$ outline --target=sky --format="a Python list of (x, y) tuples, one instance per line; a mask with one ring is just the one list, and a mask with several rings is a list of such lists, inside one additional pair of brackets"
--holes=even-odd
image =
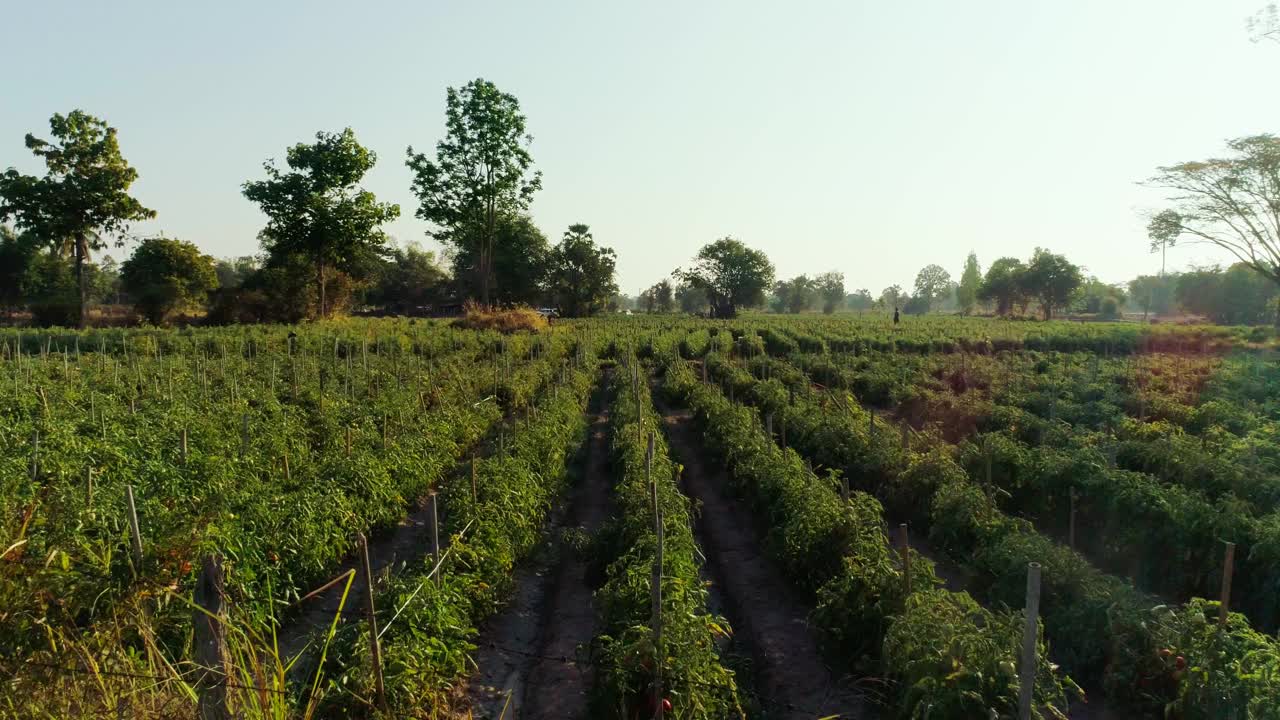
[[(132, 193), (159, 216), (133, 232), (181, 237), (218, 258), (256, 253), (264, 216), (240, 194), (243, 182), (263, 177), (262, 163), (318, 132), (350, 128), (379, 158), (363, 185), (403, 211), (388, 229), (397, 241), (433, 247), (410, 187), (405, 149), (431, 150), (443, 133), (445, 91), (481, 76), (518, 97), (534, 138), (530, 152), (545, 177), (531, 208), (534, 220), (553, 243), (572, 222), (588, 223), (597, 241), (616, 250), (622, 291), (633, 295), (689, 262), (702, 245), (729, 234), (769, 254), (780, 278), (840, 270), (849, 289), (910, 286), (919, 268), (936, 262), (958, 279), (966, 253), (975, 251), (983, 268), (1000, 256), (1028, 257), (1038, 245), (1067, 256), (1107, 283), (1160, 269), (1145, 240), (1146, 213), (1163, 206), (1163, 194), (1138, 184), (1160, 166), (1222, 154), (1226, 139), (1280, 129), (1280, 43), (1251, 43), (1245, 23), (1266, 0), (970, 0), (860, 1), (443, 2), (27, 2), (0, 0), (6, 81), (0, 91), (0, 168), (41, 169), (22, 143), (27, 132), (47, 137), (49, 115), (80, 108), (118, 127), (123, 154), (141, 173)], [(1180, 246), (1169, 252), (1170, 269), (1226, 260), (1226, 255), (1206, 246)]]

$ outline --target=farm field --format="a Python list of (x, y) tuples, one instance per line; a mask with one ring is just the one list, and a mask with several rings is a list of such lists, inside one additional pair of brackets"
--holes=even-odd
[[(0, 717), (491, 718), (1018, 718), (1019, 691), (1030, 686), (1035, 718), (1280, 718), (1280, 402), (1280, 373), (1270, 332), (1224, 327), (1013, 321), (925, 316), (895, 327), (882, 316), (835, 315), (705, 320), (663, 314), (559, 321), (539, 334), (464, 330), (441, 320), (339, 320), (303, 325), (171, 330), (0, 331)], [(1034, 665), (1023, 667), (1029, 564), (1039, 567)]]

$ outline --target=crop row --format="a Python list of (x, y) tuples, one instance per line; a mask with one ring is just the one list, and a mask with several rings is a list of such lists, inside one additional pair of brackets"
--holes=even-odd
[[(988, 604), (1017, 606), (1021, 601), (1026, 563), (1034, 561), (1043, 565), (1042, 614), (1054, 657), (1087, 680), (1101, 679), (1112, 701), (1129, 705), (1139, 712), (1159, 713), (1166, 705), (1190, 714), (1230, 708), (1261, 707), (1280, 690), (1264, 673), (1280, 659), (1273, 641), (1250, 629), (1244, 616), (1232, 613), (1226, 633), (1213, 632), (1216, 604), (1196, 600), (1184, 606), (1159, 605), (1109, 575), (1099, 572), (1074, 552), (1035, 532), (1027, 522), (1007, 517), (981, 485), (971, 480), (945, 443), (925, 437), (910, 450), (902, 447), (898, 429), (883, 422), (873, 426), (871, 415), (849, 399), (813, 396), (805, 374), (778, 361), (757, 359), (755, 368), (777, 379), (762, 381), (713, 354), (703, 360), (743, 398), (785, 423), (788, 441), (819, 465), (839, 469), (854, 484), (881, 497), (892, 515), (926, 531), (935, 548), (964, 563), (973, 576), (969, 588)], [(1173, 662), (1179, 652), (1193, 668), (1184, 674)], [(1232, 697), (1235, 705), (1223, 705), (1222, 697)]]
[[(737, 492), (745, 496), (764, 527), (770, 528), (765, 546), (796, 587), (816, 598), (817, 606), (812, 618), (829, 648), (853, 670), (882, 674), (892, 681), (889, 705), (898, 717), (971, 717), (1016, 715), (1018, 688), (1016, 661), (1022, 624), (1018, 613), (982, 608), (965, 593), (942, 590), (931, 564), (912, 550), (910, 593), (891, 549), (880, 503), (867, 493), (853, 491), (846, 502), (837, 492), (831, 478), (820, 478), (810, 471), (793, 449), (779, 449), (763, 430), (760, 415), (729, 400), (714, 387), (700, 383), (690, 365), (676, 361), (667, 366), (665, 388), (693, 410), (705, 433), (707, 448), (727, 469)], [(1075, 685), (1052, 668), (1041, 645), (1035, 685), (1036, 717), (1058, 717)]]

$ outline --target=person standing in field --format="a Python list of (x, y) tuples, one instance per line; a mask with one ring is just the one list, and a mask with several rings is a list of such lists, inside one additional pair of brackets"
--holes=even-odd
[(899, 308), (895, 305), (893, 316), (893, 322), (896, 327), (899, 324), (900, 320)]

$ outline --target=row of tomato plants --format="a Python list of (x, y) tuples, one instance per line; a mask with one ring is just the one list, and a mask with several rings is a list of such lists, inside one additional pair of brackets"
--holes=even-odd
[[(1216, 594), (1222, 573), (1223, 541), (1237, 543), (1234, 604), (1264, 629), (1276, 628), (1280, 607), (1274, 591), (1280, 566), (1280, 515), (1269, 498), (1275, 481), (1263, 472), (1215, 455), (1213, 449), (1162, 422), (1146, 422), (1120, 414), (1108, 432), (1058, 419), (1055, 410), (1040, 409), (1048, 418), (1013, 404), (1004, 405), (978, 399), (985, 407), (971, 428), (952, 440), (957, 444), (957, 456), (974, 480), (986, 485), (986, 459), (990, 457), (992, 490), (1003, 511), (1036, 521), (1036, 525), (1061, 537), (1066, 535), (1073, 494), (1080, 546), (1085, 553), (1110, 571), (1132, 575), (1140, 586), (1178, 599)], [(790, 361), (824, 383), (847, 389), (855, 388), (856, 374), (821, 356), (797, 354)]]
[[(121, 383), (115, 368), (86, 354), (72, 367), (69, 359), (19, 360), (28, 365), (5, 390), (5, 450), (0, 456), (7, 482), (0, 495), (6, 507), (2, 591), (9, 600), (4, 632), (8, 657), (19, 657), (37, 648), (51, 660), (60, 654), (45, 638), (54, 628), (70, 639), (102, 631), (119, 600), (187, 591), (200, 557), (215, 550), (228, 559), (228, 582), (239, 608), (254, 607), (264, 617), (276, 603), (291, 601), (353, 549), (352, 536), (390, 526), (401, 518), (406, 504), (428, 488), (501, 416), (488, 373), (475, 371), (495, 363), (483, 353), (463, 352), (438, 358), (429, 371), (418, 367), (400, 384), (386, 367), (383, 390), (358, 400), (318, 381), (325, 371), (339, 372), (326, 356), (272, 359), (272, 365), (298, 364), (302, 376), (296, 388), (282, 381), (271, 394), (265, 372), (266, 358), (233, 358), (215, 373), (240, 367), (241, 398), (205, 391), (192, 381), (189, 359), (172, 355), (133, 359), (141, 375), (176, 373), (176, 386), (137, 398), (132, 383)], [(181, 657), (191, 611), (180, 603), (156, 603), (148, 624), (170, 657)], [(554, 341), (536, 363), (522, 363), (501, 383), (516, 398), (545, 383), (571, 340), (567, 334)], [(124, 495), (126, 484), (133, 484), (145, 543), (142, 568), (131, 567)], [(40, 442), (36, 477), (29, 472), (36, 430)], [(244, 418), (249, 418), (248, 452), (242, 452)], [(189, 445), (184, 462), (178, 440), (185, 429)], [(92, 502), (84, 472), (93, 469)], [(373, 372), (388, 361), (375, 358)]]
[[(872, 495), (855, 489), (846, 503), (834, 487), (834, 475), (823, 479), (811, 472), (793, 449), (780, 449), (764, 431), (759, 413), (731, 401), (713, 386), (700, 383), (690, 365), (676, 360), (667, 365), (665, 389), (692, 409), (704, 430), (708, 450), (725, 465), (736, 491), (744, 495), (763, 526), (770, 528), (765, 546), (795, 586), (816, 599), (812, 621), (822, 634), (824, 646), (848, 668), (862, 674), (881, 673), (891, 681), (890, 711), (898, 717), (1012, 717), (1017, 715), (1018, 680), (1016, 667), (1023, 622), (1017, 612), (982, 608), (967, 593), (942, 590), (931, 563), (912, 550), (910, 593), (888, 539), (882, 507)], [(1069, 697), (1079, 689), (1049, 663), (1041, 641), (1035, 686), (1035, 717), (1063, 717)]]
[[(439, 583), (428, 577), (435, 561), (428, 552), (420, 562), (389, 578), (387, 588), (376, 591), (384, 632), (381, 643), (387, 703), (398, 712), (427, 717), (447, 717), (460, 685), (475, 666), (472, 658), (481, 623), (499, 609), (514, 593), (514, 567), (545, 540), (545, 520), (551, 508), (566, 496), (574, 477), (572, 466), (587, 436), (585, 408), (600, 374), (594, 350), (582, 344), (562, 378), (539, 390), (524, 421), (503, 423), (504, 438), (501, 450), (491, 436), (490, 454), (477, 462), (474, 500), (469, 464), (438, 487), (441, 541), (448, 554), (441, 566)], [(367, 626), (362, 622), (335, 644), (333, 665), (341, 670), (329, 673), (326, 708), (345, 717), (376, 716), (369, 701), (376, 693)]]
[(935, 437), (916, 435), (913, 449), (903, 449), (898, 429), (883, 423), (873, 429), (870, 415), (851, 398), (813, 397), (808, 377), (802, 371), (770, 358), (756, 358), (755, 371), (775, 377), (765, 382), (713, 355), (704, 360), (743, 397), (785, 422), (788, 440), (819, 464), (841, 469), (851, 481), (881, 497), (893, 515), (927, 531), (933, 546), (966, 566), (973, 575), (970, 587), (984, 602), (1014, 606), (1021, 601), (1027, 561), (1043, 564), (1042, 615), (1055, 658), (1088, 681), (1100, 680), (1111, 700), (1151, 716), (1168, 710), (1176, 718), (1214, 717), (1213, 712), (1258, 711), (1276, 698), (1280, 687), (1265, 675), (1277, 664), (1276, 643), (1251, 629), (1243, 616), (1233, 613), (1226, 633), (1214, 628), (1215, 604), (1196, 599), (1183, 606), (1162, 605), (1088, 564), (1079, 554), (1036, 532), (1028, 522), (1006, 516), (987, 488), (968, 476), (950, 447)]
[[(662, 423), (652, 404), (646, 368), (625, 348), (618, 353), (621, 360), (610, 381), (609, 441), (615, 512), (594, 543), (597, 559), (605, 564), (604, 583), (596, 592), (602, 630), (599, 638), (596, 691), (600, 714), (612, 717), (651, 717), (655, 711), (654, 683), (658, 683), (668, 717), (714, 720), (744, 717), (733, 672), (721, 664), (717, 644), (731, 632), (726, 620), (707, 610), (708, 592), (700, 576), (700, 554), (692, 530), (693, 504), (678, 489), (680, 467), (672, 458), (662, 432)], [(652, 592), (652, 572), (657, 563), (658, 543), (655, 514), (660, 517), (662, 530), (661, 581), (661, 646), (654, 647)]]

